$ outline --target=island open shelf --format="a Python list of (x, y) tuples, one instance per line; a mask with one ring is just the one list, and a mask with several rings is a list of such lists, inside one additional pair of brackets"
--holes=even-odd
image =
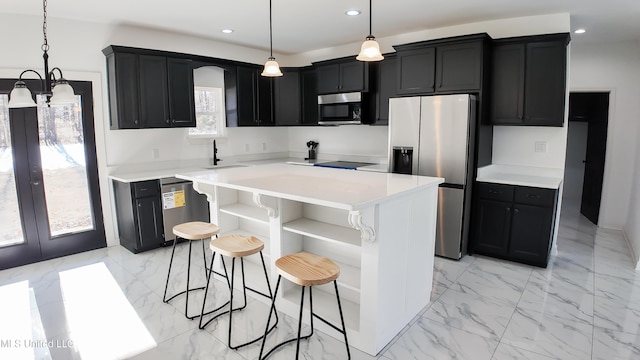
[[(276, 260), (284, 255), (304, 251), (327, 257), (340, 266), (340, 275), (337, 279), (350, 345), (371, 355), (376, 355), (416, 316), (429, 304), (432, 283), (438, 188), (443, 179), (428, 177), (273, 164), (244, 168), (229, 169), (223, 172), (199, 172), (180, 174), (176, 176), (193, 181), (196, 190), (207, 195), (211, 206), (211, 219), (219, 225), (222, 233), (236, 232), (254, 235), (265, 241), (265, 259), (268, 263), (272, 287), (277, 282)], [(335, 324), (340, 323), (333, 284), (313, 287), (315, 311)], [(283, 279), (277, 300), (277, 309), (297, 318), (300, 299), (300, 287)], [(258, 258), (250, 261), (246, 269), (247, 277), (257, 284), (264, 284), (263, 275)], [(341, 335), (319, 320), (313, 326), (341, 341)]]

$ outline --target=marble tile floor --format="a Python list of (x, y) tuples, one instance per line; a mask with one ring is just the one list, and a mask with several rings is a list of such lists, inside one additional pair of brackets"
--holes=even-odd
[[(558, 252), (544, 269), (478, 256), (467, 256), (458, 262), (436, 257), (431, 303), (376, 357), (381, 360), (434, 359), (563, 359), (640, 359), (640, 271), (635, 271), (621, 232), (597, 228), (572, 209), (563, 209), (558, 241)], [(0, 272), (0, 359), (219, 359), (232, 360), (257, 359), (260, 345), (254, 345), (235, 351), (227, 349), (227, 316), (223, 317), (203, 330), (198, 329), (197, 322), (184, 319), (184, 296), (164, 305), (162, 298), (170, 247), (135, 255), (117, 246), (6, 270)], [(268, 305), (250, 296), (248, 308), (234, 316), (234, 343), (249, 339), (252, 334), (263, 332)], [(333, 337), (316, 330), (311, 340), (301, 343), (302, 359), (346, 359), (344, 345)], [(184, 287), (187, 246), (181, 245), (177, 249), (175, 268), (176, 280), (171, 283), (170, 292)], [(296, 320), (281, 314), (281, 321), (269, 344), (296, 333)], [(199, 247), (194, 252), (193, 285), (205, 281), (201, 253)], [(207, 300), (211, 307), (223, 300), (228, 291), (223, 282), (215, 280), (214, 295)], [(274, 354), (270, 359), (294, 359), (294, 345)], [(201, 305), (201, 292), (190, 297), (190, 312), (198, 313)], [(352, 348), (352, 358), (356, 360), (375, 358)]]

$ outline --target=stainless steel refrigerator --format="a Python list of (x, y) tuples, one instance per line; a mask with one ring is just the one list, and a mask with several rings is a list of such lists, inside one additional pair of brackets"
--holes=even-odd
[(436, 237), (436, 255), (459, 260), (466, 252), (471, 204), (471, 187), (474, 170), (474, 159), (476, 115), (476, 99), (472, 94), (394, 98), (389, 101), (389, 172), (441, 177), (446, 181), (440, 185)]

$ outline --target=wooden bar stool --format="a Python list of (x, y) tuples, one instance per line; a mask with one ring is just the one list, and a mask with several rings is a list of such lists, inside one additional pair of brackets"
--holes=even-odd
[[(219, 231), (219, 226), (209, 223), (197, 221), (180, 224), (173, 227), (173, 232), (176, 237), (174, 241), (171, 256), (163, 298), (163, 302), (167, 303), (176, 297), (182, 294), (186, 294), (185, 307), (185, 317), (192, 320), (200, 315), (190, 316), (188, 312), (189, 296), (189, 291), (205, 289), (205, 286), (201, 287), (189, 289), (192, 245), (193, 241), (202, 240), (203, 258), (205, 269), (205, 273), (208, 277), (209, 275), (206, 271), (206, 254), (204, 244), (204, 240), (218, 235)], [(175, 251), (179, 238), (181, 238), (189, 241), (189, 247), (187, 269), (187, 279), (186, 290), (175, 294), (169, 298), (167, 298), (167, 292)]]
[[(274, 299), (270, 285), (269, 278), (262, 252), (264, 248), (264, 242), (253, 236), (245, 236), (237, 234), (231, 234), (212, 239), (210, 243), (210, 248), (213, 253), (209, 267), (209, 271), (201, 313), (199, 325), (199, 329), (204, 329), (210, 322), (227, 313), (229, 314), (228, 340), (228, 347), (235, 350), (241, 347), (252, 344), (263, 338), (263, 336), (258, 337), (248, 342), (234, 346), (231, 345), (232, 332), (232, 312), (244, 309), (247, 305), (247, 289), (270, 299)], [(224, 271), (224, 275), (216, 273), (226, 278), (230, 293), (229, 301), (214, 309), (205, 313), (206, 299), (213, 270), (213, 263), (217, 252), (220, 256), (220, 258)], [(259, 253), (269, 294), (266, 294), (246, 286), (244, 264), (244, 257)], [(240, 308), (233, 309), (233, 300), (235, 272), (235, 262), (236, 258), (240, 258), (242, 277), (242, 284), (244, 299), (244, 303)], [(203, 324), (204, 316), (210, 314), (217, 312), (227, 305), (229, 305), (229, 309), (210, 318), (207, 322)], [(231, 272), (230, 281), (227, 271), (223, 256), (231, 257)], [(270, 332), (278, 324), (278, 319), (276, 314), (276, 323), (266, 332)]]
[[(340, 267), (330, 260), (330, 259), (309, 253), (301, 252), (283, 256), (276, 261), (276, 265), (279, 276), (277, 282), (260, 352), (259, 359), (263, 360), (270, 356), (275, 350), (284, 345), (291, 342), (296, 341), (296, 360), (299, 356), (300, 340), (310, 338), (313, 334), (313, 317), (317, 318), (337, 331), (343, 334), (348, 357), (350, 360), (350, 353), (345, 326), (336, 279), (337, 279), (340, 273)], [(263, 357), (265, 343), (271, 317), (271, 313), (275, 311), (275, 301), (280, 282), (283, 276), (290, 281), (301, 286), (301, 297), (297, 338), (287, 340), (275, 346)], [(313, 312), (313, 304), (312, 287), (325, 284), (333, 281), (334, 285), (342, 329), (337, 327)], [(302, 318), (305, 288), (309, 286), (309, 307), (311, 332), (307, 335), (301, 337)]]

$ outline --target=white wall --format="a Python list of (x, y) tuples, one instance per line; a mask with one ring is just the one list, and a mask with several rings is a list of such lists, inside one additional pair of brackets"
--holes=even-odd
[[(624, 229), (625, 236), (629, 242), (632, 249), (636, 264), (636, 269), (640, 271), (640, 154), (636, 151), (635, 171), (633, 177), (633, 182), (630, 199), (630, 205)], [(636, 121), (637, 135), (636, 139), (640, 139), (640, 121)]]
[[(607, 43), (577, 43), (572, 45), (570, 91), (611, 91), (610, 100), (609, 123), (607, 138), (607, 150), (599, 225), (606, 228), (621, 229), (630, 223), (638, 223), (637, 211), (638, 203), (631, 208), (636, 209), (636, 219), (629, 219), (627, 215), (630, 209), (632, 184), (640, 182), (640, 178), (634, 168), (638, 155), (638, 129), (640, 118), (640, 45), (636, 42), (611, 42)], [(640, 250), (640, 238), (635, 230), (636, 250)], [(629, 235), (634, 237), (633, 230)]]

